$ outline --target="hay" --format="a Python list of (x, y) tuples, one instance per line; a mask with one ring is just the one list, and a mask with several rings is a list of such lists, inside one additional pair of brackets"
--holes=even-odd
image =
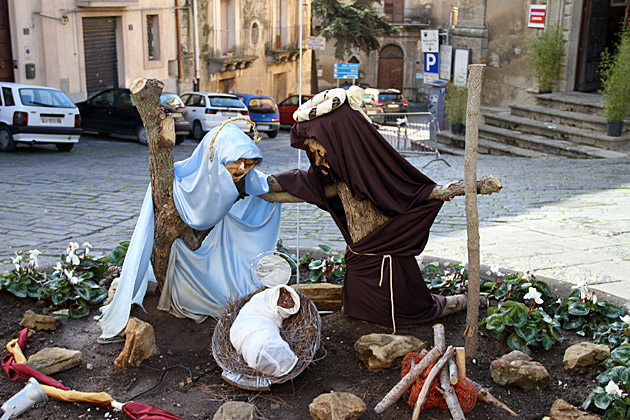
[[(225, 312), (218, 321), (212, 337), (212, 353), (217, 363), (224, 371), (223, 379), (240, 388), (255, 390), (268, 389), (268, 385), (283, 383), (296, 377), (313, 361), (316, 352), (320, 345), (321, 318), (313, 302), (301, 292), (296, 291), (300, 298), (300, 308), (297, 313), (284, 320), (280, 335), (289, 345), (298, 358), (296, 366), (287, 374), (280, 377), (267, 376), (249, 367), (242, 357), (235, 349), (230, 340), (230, 329), (241, 308), (257, 293), (264, 289), (259, 289), (237, 300), (231, 300), (228, 304)], [(225, 372), (238, 374), (243, 378), (258, 385), (249, 386), (230, 379), (226, 377)]]

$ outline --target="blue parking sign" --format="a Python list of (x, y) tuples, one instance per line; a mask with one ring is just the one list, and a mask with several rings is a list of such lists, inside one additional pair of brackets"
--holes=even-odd
[(424, 52), (424, 73), (432, 73), (439, 74), (439, 53), (435, 52)]

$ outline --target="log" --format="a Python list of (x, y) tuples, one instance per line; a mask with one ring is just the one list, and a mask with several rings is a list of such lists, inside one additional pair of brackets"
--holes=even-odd
[(492, 395), (489, 390), (476, 382), (470, 379), (469, 380), (476, 388), (478, 392), (478, 398), (487, 403), (492, 404), (507, 411), (511, 416), (518, 416), (518, 414), (512, 410), (505, 404)]
[[(449, 371), (446, 367), (440, 370), (440, 391), (442, 394), (453, 420), (465, 420), (464, 414), (456, 394), (451, 384), (449, 376)], [(444, 325), (438, 323), (433, 326), (434, 334), (434, 346), (438, 348), (442, 351), (444, 351), (446, 346)], [(448, 359), (446, 364), (450, 364), (453, 359)], [(414, 414), (415, 412), (415, 406), (414, 408)]]
[(463, 347), (456, 347), (456, 357), (457, 373), (459, 378), (465, 378), (467, 377), (466, 372), (466, 357), (465, 348)]
[(180, 217), (173, 200), (174, 160), (172, 150), (175, 144), (174, 122), (172, 116), (164, 112), (164, 108), (160, 102), (160, 97), (164, 84), (158, 80), (139, 78), (134, 81), (130, 89), (137, 109), (140, 115), (147, 133), (149, 154), (149, 166), (154, 208), (154, 243), (151, 257), (151, 261), (159, 290), (163, 286), (168, 266), (171, 245), (177, 238), (181, 238), (191, 250), (197, 250), (210, 230), (197, 231), (189, 227)]
[(431, 386), (433, 382), (440, 372), (448, 362), (449, 359), (453, 356), (455, 352), (453, 347), (449, 346), (444, 354), (431, 370), (428, 375), (419, 394), (413, 411), (412, 420), (418, 420), (421, 412), (422, 406), (426, 399)]
[(412, 366), (412, 367), (402, 379), (397, 383), (375, 407), (374, 410), (377, 413), (381, 413), (391, 406), (403, 396), (408, 390), (432, 363), (436, 361), (443, 353), (435, 346), (432, 350), (427, 353), (419, 363)]
[[(452, 385), (456, 385), (457, 384), (459, 380), (457, 364), (456, 364), (455, 360), (451, 359), (449, 359), (448, 367), (449, 375), (449, 380)], [(457, 352), (456, 350), (456, 354), (457, 356)]]
[(478, 339), (478, 324), (480, 281), (479, 225), (476, 193), (477, 189), (476, 177), (477, 169), (478, 139), (478, 129), (480, 112), (482, 80), (485, 64), (471, 64), (469, 68), (469, 75), (467, 84), (468, 92), (468, 99), (466, 115), (466, 132), (464, 172), (465, 188), (465, 206), (467, 223), (468, 271), (468, 299), (465, 335), (465, 342), (466, 356), (470, 358), (476, 358)]
[[(428, 198), (445, 201), (451, 201), (454, 197), (465, 195), (464, 180), (459, 180), (443, 185), (436, 185)], [(268, 202), (291, 203), (299, 203), (304, 201), (285, 191), (279, 185), (273, 176), (269, 176), (268, 180), (270, 187), (270, 192), (259, 196)], [(502, 187), (501, 180), (493, 175), (489, 175), (477, 180), (477, 194), (488, 195), (500, 191)], [(336, 186), (325, 186), (325, 193), (328, 198), (333, 197), (337, 194)]]

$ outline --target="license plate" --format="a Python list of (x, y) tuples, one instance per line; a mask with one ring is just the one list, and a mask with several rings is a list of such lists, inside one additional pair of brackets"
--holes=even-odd
[(62, 124), (62, 118), (54, 117), (41, 117), (42, 123), (47, 124)]
[(171, 113), (172, 117), (175, 118), (180, 118), (184, 115), (181, 113)]
[(268, 129), (271, 127), (268, 125), (257, 125), (257, 128), (260, 130)]
[(221, 113), (225, 116), (229, 116), (230, 117), (238, 115), (236, 113), (236, 112), (223, 111), (223, 113)]
[(395, 104), (388, 104), (387, 107), (390, 108), (396, 108), (399, 106)]

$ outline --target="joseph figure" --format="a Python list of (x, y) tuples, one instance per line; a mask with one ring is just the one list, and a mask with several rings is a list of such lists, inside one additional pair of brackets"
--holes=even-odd
[[(305, 150), (311, 165), (308, 170), (291, 170), (268, 177), (271, 192), (287, 192), (330, 213), (346, 242), (346, 270), (342, 297), (344, 314), (392, 328), (428, 322), (466, 307), (466, 295), (447, 297), (431, 294), (424, 281), (416, 259), (427, 244), (430, 229), (444, 201), (429, 198), (436, 184), (412, 165), (390, 146), (367, 117), (352, 103), (350, 90), (345, 98), (334, 97), (323, 112), (310, 101), (303, 105), (294, 116), (298, 122), (291, 128), (291, 147)], [(331, 185), (337, 195), (325, 194)]]

